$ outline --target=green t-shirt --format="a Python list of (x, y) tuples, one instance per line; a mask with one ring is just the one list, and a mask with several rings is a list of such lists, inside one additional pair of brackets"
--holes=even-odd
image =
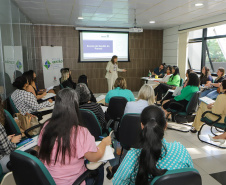
[(199, 87), (195, 86), (191, 86), (190, 85), (186, 86), (186, 87), (182, 89), (181, 94), (175, 97), (174, 99), (177, 101), (185, 100), (190, 101), (190, 100), (195, 92), (199, 91)]
[(172, 75), (167, 83), (169, 85), (175, 86), (179, 87), (180, 83), (180, 76), (178, 75), (172, 76), (174, 75)]

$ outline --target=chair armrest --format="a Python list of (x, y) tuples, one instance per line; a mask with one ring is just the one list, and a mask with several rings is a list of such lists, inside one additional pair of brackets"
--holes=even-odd
[(31, 138), (34, 137), (32, 136), (27, 132), (31, 132), (30, 131), (40, 127), (43, 125), (39, 124), (37, 125), (35, 125), (24, 131), (24, 135), (25, 133), (26, 137)]
[(110, 119), (107, 124), (106, 127), (107, 131), (111, 126), (111, 124), (115, 121), (111, 119)]
[(175, 108), (175, 106), (179, 108), (178, 111), (182, 111), (184, 107), (182, 104), (175, 102), (171, 102), (169, 105), (169, 109), (170, 109), (174, 110), (173, 105)]
[(86, 171), (80, 176), (79, 177), (72, 185), (79, 185), (88, 178), (92, 176), (97, 176), (98, 174), (98, 169), (94, 170), (88, 170)]
[(218, 117), (218, 119), (214, 121), (213, 120), (211, 124), (213, 124), (218, 123), (221, 119), (222, 118), (221, 115), (216, 114), (211, 112), (212, 111), (207, 111), (202, 114), (202, 118), (204, 118), (207, 113), (208, 115), (208, 113), (213, 115), (217, 117)]

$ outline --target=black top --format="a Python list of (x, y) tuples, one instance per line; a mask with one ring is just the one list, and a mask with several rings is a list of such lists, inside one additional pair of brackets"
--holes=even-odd
[(205, 84), (208, 82), (206, 81), (211, 81), (212, 83), (213, 80), (211, 75), (207, 76), (209, 77), (205, 76), (200, 76), (200, 85)]
[(92, 91), (89, 89), (90, 93), (91, 96), (90, 101), (96, 103), (97, 102), (95, 96), (94, 96)]
[(76, 89), (76, 83), (72, 81), (72, 78), (70, 77), (69, 76), (68, 80), (64, 81), (62, 84), (64, 88), (70, 87), (68, 88)]
[(216, 78), (214, 82), (215, 83), (219, 83), (223, 81), (225, 77), (221, 77), (218, 79)]

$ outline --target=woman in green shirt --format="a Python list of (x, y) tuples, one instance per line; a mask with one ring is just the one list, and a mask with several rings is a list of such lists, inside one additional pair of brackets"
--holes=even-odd
[(181, 106), (177, 106), (177, 105), (171, 107), (172, 109), (177, 110), (185, 111), (188, 103), (192, 97), (195, 92), (199, 91), (199, 79), (197, 74), (195, 73), (190, 73), (188, 77), (188, 79), (189, 79), (186, 87), (182, 89), (181, 94), (169, 100), (164, 101), (163, 104), (163, 110), (164, 108), (166, 113), (169, 113), (165, 110), (169, 108), (169, 106), (172, 102), (176, 102), (182, 105), (183, 107), (181, 110)]
[(180, 84), (179, 68), (177, 66), (173, 66), (172, 71), (173, 75), (170, 78), (168, 82), (161, 83), (154, 89), (155, 93), (155, 94), (157, 97), (157, 101), (160, 101), (162, 98), (163, 93), (165, 93), (174, 86), (178, 87)]

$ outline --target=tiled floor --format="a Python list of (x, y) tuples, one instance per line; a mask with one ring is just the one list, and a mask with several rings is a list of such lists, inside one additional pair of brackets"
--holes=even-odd
[[(185, 146), (190, 154), (192, 158), (194, 163), (194, 167), (198, 170), (201, 175), (202, 179), (202, 184), (205, 185), (219, 185), (221, 184), (226, 185), (226, 149), (220, 149), (216, 147), (203, 143), (202, 142), (198, 140), (197, 135), (189, 132), (185, 133), (176, 131), (175, 130), (171, 130), (167, 129), (165, 133), (165, 138), (168, 142), (172, 142), (176, 141), (179, 142)], [(112, 184), (112, 182), (106, 179), (105, 178), (104, 185), (108, 185)], [(209, 130), (210, 129), (206, 128), (205, 133), (206, 135)], [(136, 98), (138, 93), (134, 93)]]

